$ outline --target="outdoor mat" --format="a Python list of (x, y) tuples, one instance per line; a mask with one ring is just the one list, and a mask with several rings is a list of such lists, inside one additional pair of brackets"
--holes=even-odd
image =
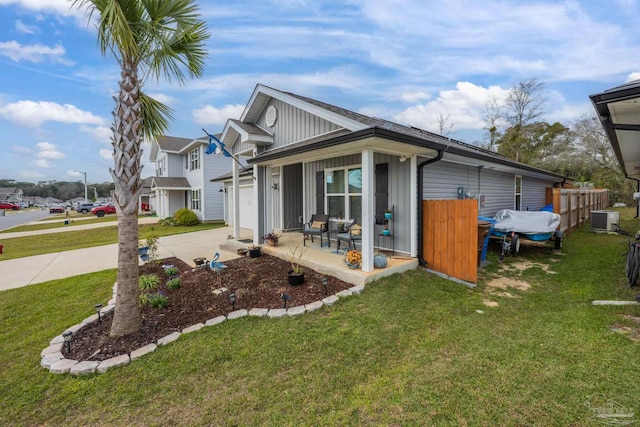
[(253, 241), (253, 239), (240, 239), (237, 241), (244, 243), (252, 243)]

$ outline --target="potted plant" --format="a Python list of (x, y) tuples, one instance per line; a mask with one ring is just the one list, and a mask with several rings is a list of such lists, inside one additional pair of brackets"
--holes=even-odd
[(260, 246), (253, 246), (253, 245), (248, 247), (248, 250), (250, 258), (256, 258), (260, 256), (261, 256), (261, 250)]
[(337, 230), (340, 234), (341, 233), (345, 232), (345, 223), (343, 222), (339, 222), (337, 225)]
[(273, 232), (266, 234), (263, 238), (265, 243), (269, 246), (273, 246), (273, 247), (277, 246), (279, 239), (280, 236), (274, 232)]
[(390, 234), (390, 230), (389, 230), (387, 225), (385, 223), (384, 229), (382, 231), (382, 235), (387, 236), (391, 235)]
[(360, 251), (352, 249), (352, 250), (347, 251), (345, 255), (345, 261), (344, 261), (348, 268), (355, 269), (359, 268), (362, 261), (362, 256), (360, 252)]
[(290, 260), (292, 268), (288, 273), (288, 283), (292, 286), (296, 286), (304, 284), (304, 269), (300, 265), (300, 261), (302, 257), (306, 250), (297, 245), (291, 249), (290, 247), (291, 258)]
[(387, 219), (389, 220), (393, 218), (393, 214), (391, 210), (386, 210), (388, 211), (385, 211), (384, 215), (385, 219)]

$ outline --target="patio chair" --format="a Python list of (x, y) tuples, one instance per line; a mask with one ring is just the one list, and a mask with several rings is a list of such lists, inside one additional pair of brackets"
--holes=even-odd
[(309, 222), (304, 224), (303, 235), (303, 246), (306, 246), (306, 236), (311, 236), (311, 240), (313, 243), (313, 237), (319, 235), (321, 240), (320, 241), (322, 248), (323, 242), (323, 234), (327, 233), (327, 237), (328, 247), (330, 247), (330, 240), (328, 236), (328, 230), (329, 216), (325, 215), (313, 214)]
[(361, 241), (362, 237), (361, 233), (363, 228), (358, 224), (357, 220), (354, 220), (350, 225), (346, 227), (346, 231), (342, 233), (337, 233), (337, 247), (336, 251), (340, 251), (340, 242), (343, 241), (347, 242), (348, 247), (350, 250), (352, 246), (356, 250), (356, 243)]

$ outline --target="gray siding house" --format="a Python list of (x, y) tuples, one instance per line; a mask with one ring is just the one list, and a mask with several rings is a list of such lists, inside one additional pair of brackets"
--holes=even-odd
[(178, 209), (187, 208), (193, 210), (201, 221), (216, 221), (224, 219), (224, 203), (223, 184), (211, 181), (212, 178), (231, 171), (232, 159), (221, 156), (215, 156), (205, 155), (205, 149), (208, 144), (208, 139), (194, 139), (165, 136), (161, 136), (151, 143), (150, 161), (155, 163), (155, 176), (151, 177), (150, 193), (147, 193), (150, 210), (155, 211), (160, 218), (172, 217)]
[[(251, 208), (250, 225), (244, 220), (245, 227), (253, 229), (254, 243), (259, 244), (262, 236), (272, 230), (297, 230), (316, 213), (328, 213), (335, 222), (357, 220), (362, 226), (363, 271), (372, 271), (374, 248), (392, 246), (396, 251), (412, 257), (418, 256), (421, 229), (419, 225), (421, 200), (468, 198), (478, 199), (480, 215), (493, 216), (499, 208), (539, 210), (545, 203), (545, 189), (563, 184), (565, 177), (516, 162), (492, 152), (419, 129), (367, 116), (311, 99), (258, 84), (255, 89), (240, 119), (227, 121), (220, 138), (230, 152), (252, 166), (254, 179), (252, 187), (241, 190), (240, 168), (234, 163), (228, 201), (234, 205), (228, 211), (237, 218), (233, 220), (235, 237), (240, 235), (240, 200), (249, 197), (251, 203), (242, 209)], [(394, 236), (391, 243), (380, 238), (381, 219), (388, 208), (394, 209)]]

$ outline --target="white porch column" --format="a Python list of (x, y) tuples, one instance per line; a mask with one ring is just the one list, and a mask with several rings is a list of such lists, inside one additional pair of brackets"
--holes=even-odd
[(232, 163), (233, 191), (233, 232), (235, 240), (240, 238), (240, 223), (239, 219), (240, 203), (240, 199), (239, 170), (239, 166), (237, 162), (233, 161)]
[(362, 270), (365, 272), (370, 272), (374, 270), (374, 265), (373, 261), (374, 251), (375, 195), (375, 175), (374, 152), (368, 148), (362, 151)]
[[(255, 179), (253, 182), (253, 197), (251, 209), (253, 209), (253, 244), (258, 246), (261, 242), (260, 241), (260, 223), (263, 219), (263, 216), (259, 209), (260, 205), (260, 190), (264, 184), (258, 166), (254, 164), (253, 167), (253, 176)], [(254, 158), (256, 154), (254, 151)]]
[(410, 158), (410, 222), (410, 257), (418, 257), (418, 219), (419, 221), (418, 212), (418, 207), (419, 209), (417, 198), (418, 198), (417, 177), (417, 155), (413, 154)]

